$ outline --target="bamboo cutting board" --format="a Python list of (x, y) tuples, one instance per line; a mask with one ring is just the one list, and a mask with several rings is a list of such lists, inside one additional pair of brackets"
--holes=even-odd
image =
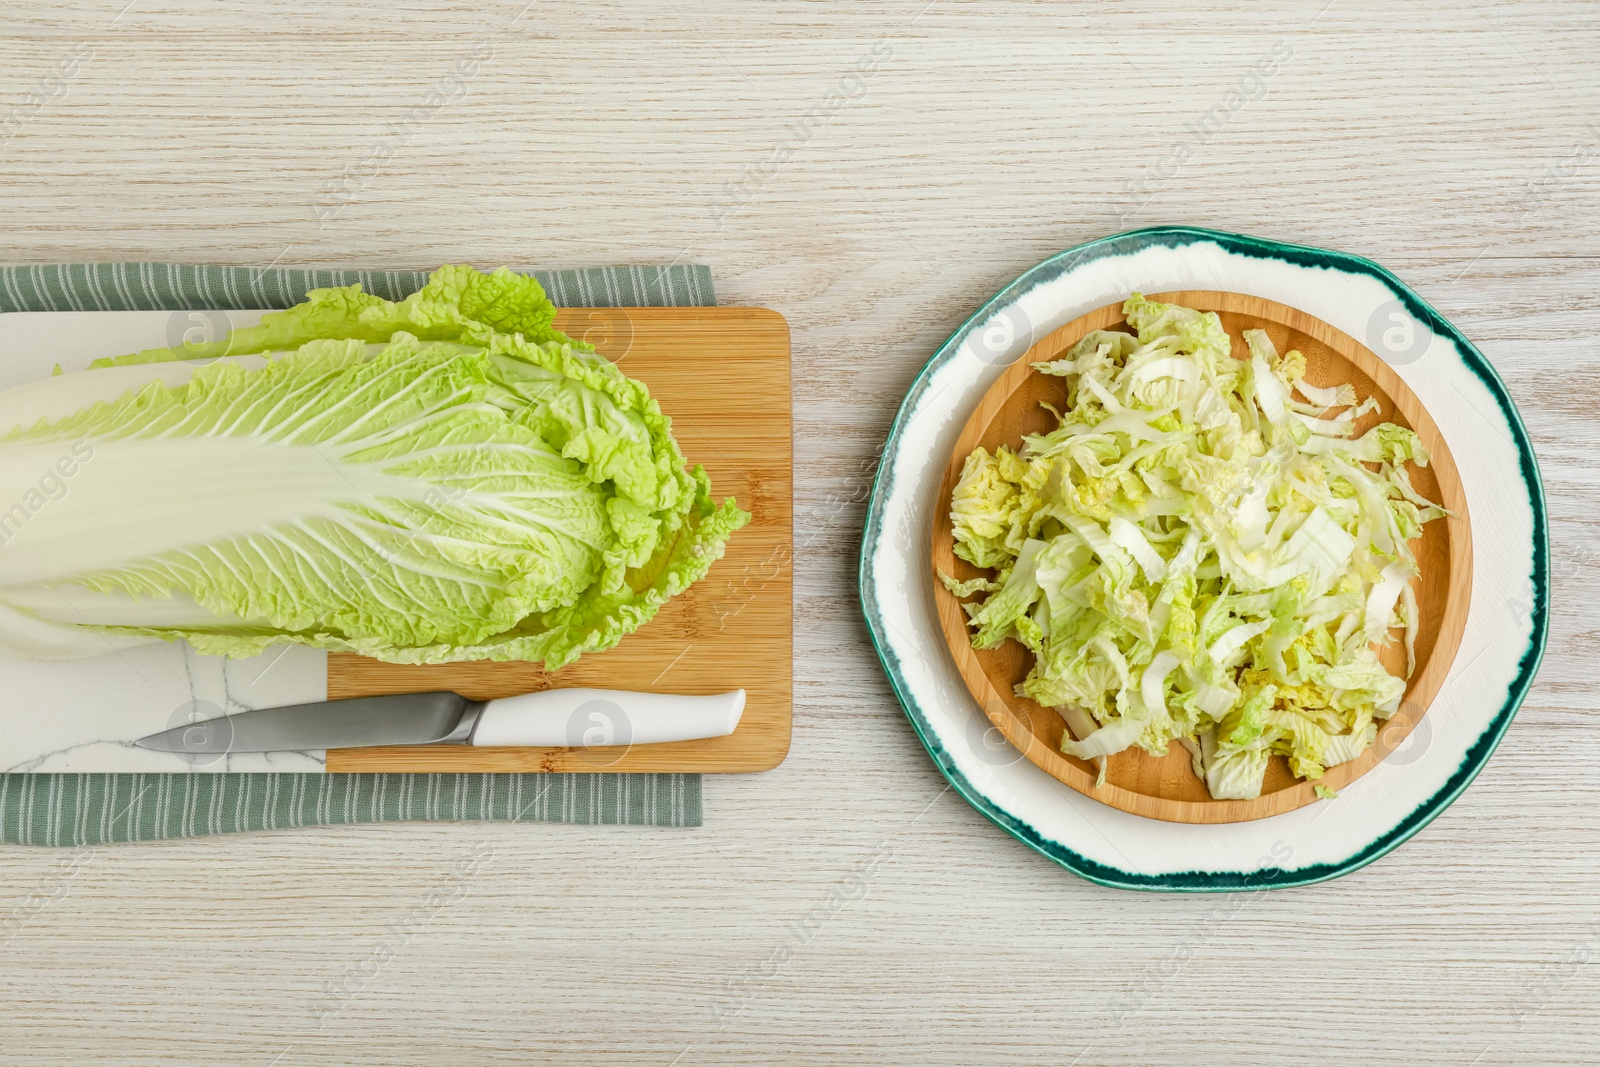
[(607, 771), (749, 772), (770, 769), (782, 761), (790, 743), (792, 703), (792, 454), (788, 325), (778, 313), (757, 308), (564, 309), (555, 320), (558, 328), (588, 341), (649, 388), (673, 423), (673, 432), (689, 462), (706, 467), (717, 500), (731, 495), (752, 517), (704, 579), (664, 606), (654, 619), (613, 648), (548, 674), (531, 664), (478, 662), (423, 666), (390, 665), (347, 653), (328, 657), (328, 698), (449, 689), (479, 701), (553, 687), (582, 686), (693, 694), (747, 689), (747, 707), (737, 731), (726, 737), (625, 748), (484, 748), (440, 746), (329, 750), (325, 767), (330, 772), (512, 772)]

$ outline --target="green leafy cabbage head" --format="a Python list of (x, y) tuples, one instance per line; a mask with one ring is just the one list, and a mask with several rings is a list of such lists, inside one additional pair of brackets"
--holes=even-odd
[[(731, 499), (716, 504), (703, 470), (686, 466), (667, 419), (645, 386), (554, 327), (555, 309), (535, 278), (447, 265), (404, 301), (388, 302), (352, 286), (322, 290), (208, 346), (147, 350), (0, 394), (0, 496), (21, 502), (0, 525), (0, 649), (41, 658), (92, 654), (141, 638), (186, 639), (202, 652), (240, 656), (287, 641), (412, 664), (471, 659), (529, 660), (553, 669), (614, 644), (708, 571), (731, 534), (750, 519)], [(76, 456), (65, 494), (32, 508), (28, 486), (61, 454)]]

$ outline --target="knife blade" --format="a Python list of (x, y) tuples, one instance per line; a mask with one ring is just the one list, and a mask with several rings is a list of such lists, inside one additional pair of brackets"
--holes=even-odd
[(691, 696), (598, 689), (561, 688), (481, 702), (451, 692), (381, 695), (253, 710), (179, 726), (139, 738), (133, 744), (151, 750), (189, 754), (208, 753), (298, 751), (395, 745), (458, 744), (480, 746), (594, 747), (645, 744), (723, 736), (736, 729), (746, 702), (744, 689), (708, 696)]

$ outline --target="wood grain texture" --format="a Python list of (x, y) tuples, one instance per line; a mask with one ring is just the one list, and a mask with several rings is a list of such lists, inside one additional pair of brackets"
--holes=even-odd
[(418, 666), (387, 664), (351, 654), (330, 655), (328, 687), (332, 699), (382, 693), (454, 690), (478, 701), (554, 687), (586, 687), (697, 694), (747, 689), (747, 705), (737, 730), (725, 737), (647, 745), (592, 748), (478, 748), (466, 746), (398, 746), (328, 751), (329, 772), (764, 771), (779, 764), (789, 749), (792, 713), (792, 591), (793, 531), (789, 332), (781, 316), (758, 308), (680, 308), (562, 309), (556, 326), (588, 340), (631, 375), (644, 382), (660, 404), (689, 463), (706, 467), (716, 499), (734, 498), (753, 518), (728, 541), (726, 553), (700, 582), (662, 607), (656, 618), (612, 648), (549, 674), (532, 664), (483, 662)]
[[(1287, 1062), (1427, 1067), (1577, 1067), (1596, 1063), (1600, 901), (1600, 473), (1600, 160), (1583, 155), (1600, 111), (1600, 9), (1589, 0), (1424, 0), (1398, 8), (1375, 0), (853, 3), (829, 1), (538, 4), (498, 39), (464, 97), (433, 114), (376, 174), (350, 174), (352, 199), (321, 226), (315, 205), (477, 43), (511, 24), (524, 0), (329, 0), (317, 4), (11, 0), (0, 8), (0, 114), (21, 103), (71, 47), (91, 42), (95, 58), (0, 146), (0, 235), (13, 261), (107, 258), (401, 267), (707, 262), (723, 303), (775, 308), (793, 328), (796, 509), (794, 747), (775, 771), (705, 778), (706, 826), (697, 830), (445, 824), (337, 828), (107, 849), (72, 867), (51, 850), (0, 850), (0, 1063), (374, 1067), (394, 1064), (891, 1065), (1280, 1067)], [(1080, 881), (1017, 843), (947, 790), (891, 695), (859, 617), (854, 579), (865, 499), (878, 449), (911, 380), (939, 342), (1000, 287), (1047, 255), (1117, 230), (1156, 223), (1201, 224), (1364, 254), (1393, 270), (1476, 343), (1505, 379), (1538, 450), (1553, 529), (1554, 629), (1538, 681), (1494, 757), (1462, 797), (1410, 842), (1358, 873), (1305, 890), (1213, 897), (1121, 893)], [(1186, 130), (1281, 39), (1295, 55), (1175, 172), (1164, 164)], [(773, 149), (879, 40), (894, 54), (776, 170)], [(494, 851), (457, 894), (447, 877), (481, 843)], [(719, 219), (712, 211), (741, 180), (741, 207)]]
[[(1060, 714), (1014, 691), (1032, 669), (1035, 658), (1014, 640), (988, 650), (974, 650), (964, 604), (936, 581), (941, 572), (962, 581), (991, 574), (956, 557), (948, 502), (968, 456), (977, 448), (1020, 450), (1023, 436), (1050, 432), (1058, 421), (1043, 404), (1065, 411), (1067, 381), (1035, 371), (1032, 364), (1057, 359), (1091, 330), (1129, 331), (1119, 303), (1097, 309), (1053, 331), (1012, 364), (985, 393), (967, 421), (946, 466), (932, 523), (931, 575), (942, 632), (965, 685), (1001, 733), (1036, 765), (1086, 796), (1139, 816), (1185, 823), (1229, 823), (1269, 817), (1318, 801), (1311, 782), (1295, 778), (1283, 756), (1270, 758), (1259, 798), (1248, 800), (1215, 801), (1192, 771), (1189, 752), (1174, 744), (1163, 758), (1132, 748), (1109, 758), (1103, 785), (1095, 764), (1060, 752), (1065, 726)], [(1390, 367), (1359, 342), (1316, 317), (1280, 303), (1244, 294), (1204, 291), (1149, 293), (1150, 299), (1217, 313), (1239, 360), (1249, 360), (1244, 330), (1264, 330), (1278, 352), (1300, 351), (1306, 356), (1306, 382), (1318, 386), (1352, 385), (1359, 402), (1376, 399), (1379, 406), (1353, 423), (1354, 436), (1386, 421), (1413, 429), (1434, 461), (1427, 467), (1406, 464), (1416, 490), (1452, 514), (1427, 525), (1411, 546), (1419, 572), (1412, 582), (1421, 621), (1415, 642), (1415, 669), (1398, 710), (1382, 723), (1373, 744), (1358, 758), (1329, 769), (1318, 784), (1338, 791), (1404, 743), (1443, 685), (1466, 625), (1471, 599), (1471, 531), (1466, 499), (1449, 446), (1421, 402)], [(1406, 676), (1407, 657), (1399, 629), (1389, 644), (1378, 648), (1380, 661), (1396, 676)]]

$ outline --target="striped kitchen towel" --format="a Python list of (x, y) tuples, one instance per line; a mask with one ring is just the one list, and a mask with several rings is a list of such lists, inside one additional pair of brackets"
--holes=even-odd
[[(161, 263), (102, 263), (0, 266), (0, 312), (33, 311), (237, 309), (288, 308), (300, 302), (308, 290), (360, 283), (364, 291), (388, 300), (401, 300), (424, 285), (429, 272), (238, 267)], [(716, 304), (709, 268), (701, 265), (676, 265), (665, 267), (607, 267), (531, 272), (558, 307), (712, 306)]]
[[(207, 772), (184, 774), (0, 774), (0, 842), (69, 847), (317, 825), (434, 820), (535, 821), (689, 827), (702, 825), (701, 778), (696, 774), (232, 774)], [(365, 291), (392, 300), (402, 299), (423, 285), (428, 272), (235, 267), (154, 263), (106, 263), (0, 266), (0, 311), (149, 310), (285, 308), (300, 302), (310, 289), (361, 283)], [(711, 306), (716, 302), (709, 269), (699, 264), (661, 267), (611, 267), (532, 272), (559, 307)]]

